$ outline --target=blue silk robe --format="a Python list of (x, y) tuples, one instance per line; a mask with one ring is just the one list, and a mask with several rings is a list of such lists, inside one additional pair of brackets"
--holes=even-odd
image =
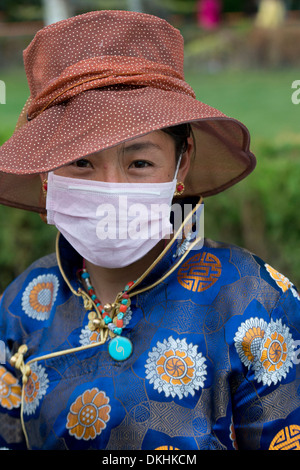
[[(125, 317), (124, 335), (133, 342), (133, 353), (127, 360), (120, 362), (113, 360), (108, 353), (107, 344), (97, 345), (98, 332), (88, 329), (88, 312), (81, 296), (74, 294), (81, 285), (76, 274), (83, 261), (61, 235), (58, 240), (57, 253), (38, 260), (7, 288), (1, 302), (0, 338), (5, 347), (5, 359), (0, 366), (0, 446), (11, 449), (77, 449), (136, 450), (172, 449), (185, 450), (212, 449), (240, 449), (255, 450), (300, 449), (300, 298), (295, 286), (275, 269), (244, 249), (208, 240), (194, 246), (195, 235), (190, 234), (185, 240), (176, 239), (132, 292), (130, 310)], [(27, 346), (19, 357), (19, 369), (10, 365), (10, 358), (22, 344)]]

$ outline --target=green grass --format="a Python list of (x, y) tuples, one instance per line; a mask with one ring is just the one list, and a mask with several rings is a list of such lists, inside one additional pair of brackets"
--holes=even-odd
[(0, 144), (2, 144), (5, 138), (11, 135), (13, 131), (19, 115), (29, 95), (29, 90), (24, 70), (21, 67), (20, 69), (4, 70), (2, 72), (0, 68), (0, 80), (4, 81), (6, 86), (6, 104), (0, 104)]
[(300, 78), (300, 70), (290, 69), (283, 70), (269, 70), (223, 71), (213, 74), (204, 73), (200, 74), (186, 74), (187, 79), (196, 92), (197, 99), (219, 109), (226, 114), (242, 121), (250, 130), (253, 142), (264, 140), (277, 140), (284, 139), (291, 134), (299, 134), (300, 105), (294, 105), (291, 100), (292, 92), (291, 86), (293, 81)]

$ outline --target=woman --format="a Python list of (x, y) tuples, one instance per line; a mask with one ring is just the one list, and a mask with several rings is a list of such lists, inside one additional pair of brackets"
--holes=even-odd
[(255, 159), (249, 149), (249, 133), (241, 123), (198, 101), (183, 77), (183, 45), (180, 33), (163, 20), (150, 15), (121, 11), (102, 11), (89, 13), (48, 26), (39, 32), (23, 55), (31, 93), (14, 134), (0, 149), (0, 197), (2, 203), (39, 212), (46, 221), (58, 228), (56, 253), (37, 261), (7, 288), (1, 301), (1, 336), (6, 346), (6, 364), (1, 365), (1, 443), (4, 448), (53, 449), (105, 449), (109, 450), (144, 449), (262, 449), (299, 448), (300, 420), (296, 348), (299, 337), (300, 299), (295, 287), (282, 275), (254, 255), (240, 248), (206, 240), (201, 235), (202, 197), (213, 195), (238, 182), (254, 169)]

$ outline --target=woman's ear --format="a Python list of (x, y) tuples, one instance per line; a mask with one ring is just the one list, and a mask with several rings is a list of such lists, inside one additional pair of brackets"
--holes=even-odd
[(180, 166), (178, 170), (177, 179), (179, 181), (184, 182), (185, 179), (188, 173), (190, 166), (191, 158), (194, 148), (194, 142), (192, 136), (187, 139), (188, 146), (187, 144), (187, 149), (182, 155)]

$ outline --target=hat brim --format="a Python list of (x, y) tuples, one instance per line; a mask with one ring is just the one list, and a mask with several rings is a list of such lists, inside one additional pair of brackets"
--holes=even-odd
[(256, 160), (250, 149), (250, 137), (247, 128), (237, 120), (228, 117), (219, 111), (185, 94), (151, 87), (127, 87), (113, 88), (105, 89), (94, 89), (86, 91), (61, 104), (51, 106), (31, 121), (20, 127), (0, 149), (0, 203), (39, 212), (44, 212), (44, 201), (41, 197), (41, 187), (40, 174), (52, 171), (85, 156), (98, 152), (159, 129), (187, 122), (191, 123), (196, 144), (195, 155), (185, 183), (185, 196), (200, 195), (205, 197), (217, 194), (241, 180), (254, 169)]

